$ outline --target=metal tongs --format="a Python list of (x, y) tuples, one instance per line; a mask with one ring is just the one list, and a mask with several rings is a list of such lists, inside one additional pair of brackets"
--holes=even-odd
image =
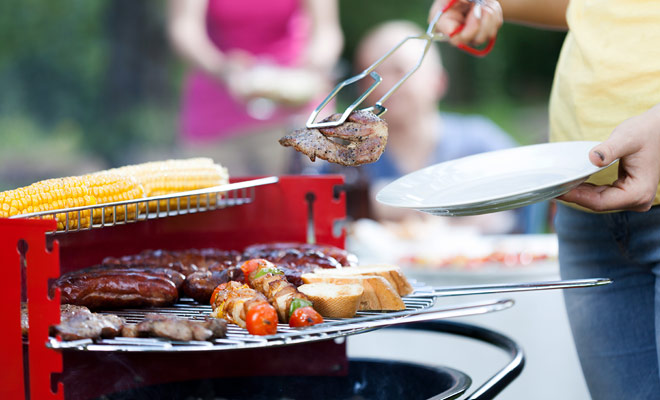
[[(414, 67), (409, 71), (380, 98), (374, 106), (368, 107), (362, 110), (370, 111), (379, 117), (387, 111), (383, 104), (421, 65), (433, 42), (439, 42), (446, 41), (463, 30), (464, 25), (460, 25), (449, 35), (434, 33), (434, 29), (440, 17), (459, 0), (450, 0), (445, 7), (434, 16), (425, 33), (415, 36), (407, 36), (374, 63), (359, 74), (340, 82), (311, 114), (306, 122), (306, 128), (313, 129), (335, 127), (344, 123), (348, 117), (382, 81), (382, 78), (375, 70), (380, 64), (409, 40), (422, 40), (426, 42), (422, 53)], [(345, 110), (337, 121), (314, 122), (320, 113), (337, 95), (343, 88), (365, 78), (368, 74), (375, 82), (368, 88)], [(460, 49), (476, 56), (484, 56), (489, 53), (495, 42), (494, 37), (483, 49), (477, 49), (463, 44), (457, 45)], [(483, 5), (485, 0), (466, 0), (479, 5)]]

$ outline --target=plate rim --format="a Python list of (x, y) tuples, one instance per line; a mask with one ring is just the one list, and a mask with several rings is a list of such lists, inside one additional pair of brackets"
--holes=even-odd
[[(526, 150), (536, 147), (548, 147), (560, 144), (575, 143), (579, 143), (586, 146), (594, 147), (603, 142), (582, 140), (583, 141), (564, 141), (540, 143), (514, 147), (475, 154), (434, 164), (409, 173), (389, 183), (378, 192), (375, 199), (380, 203), (389, 206), (406, 209), (413, 209), (428, 212), (428, 210), (444, 210), (451, 213), (454, 210), (461, 213), (456, 215), (470, 215), (462, 213), (475, 208), (489, 208), (483, 203), (494, 203), (493, 206), (509, 199), (529, 193), (536, 192), (541, 192), (548, 189), (566, 185), (570, 187), (572, 183), (579, 181), (583, 182), (590, 176), (614, 164), (616, 160), (606, 166), (600, 167), (592, 165), (594, 171), (588, 172), (586, 171), (569, 179), (564, 179), (560, 181), (540, 186), (531, 190), (517, 191), (517, 192), (484, 200), (480, 200), (467, 203), (466, 202), (437, 206), (404, 205), (398, 204), (394, 204), (384, 201), (381, 196), (389, 187), (411, 175), (416, 174), (428, 169), (437, 168), (439, 165), (456, 163), (460, 161), (464, 162), (466, 159), (482, 157), (486, 154), (521, 151), (520, 149)], [(534, 196), (528, 200), (524, 200), (523, 204), (502, 210), (517, 208), (537, 202), (556, 197), (562, 194), (562, 193), (545, 198), (545, 195), (535, 201)], [(480, 214), (487, 213), (482, 211)], [(446, 214), (449, 216), (453, 214)]]

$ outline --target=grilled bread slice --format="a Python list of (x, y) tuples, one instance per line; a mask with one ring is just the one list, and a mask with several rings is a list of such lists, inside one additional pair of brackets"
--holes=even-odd
[(364, 291), (362, 285), (356, 284), (345, 284), (341, 285), (332, 283), (320, 283), (314, 283), (304, 284), (298, 287), (299, 291), (306, 295), (308, 299), (312, 301), (315, 310), (319, 312), (323, 317), (332, 318), (351, 318), (355, 315), (359, 307), (361, 298)]
[(395, 265), (381, 264), (373, 264), (371, 265), (364, 265), (352, 267), (346, 267), (335, 269), (324, 269), (318, 268), (313, 272), (320, 275), (346, 276), (367, 275), (374, 275), (381, 276), (387, 280), (396, 290), (399, 296), (405, 296), (415, 291), (399, 267)]
[(328, 283), (332, 283), (341, 285), (346, 284), (360, 284), (363, 288), (363, 293), (360, 301), (359, 310), (385, 310), (389, 311), (405, 309), (405, 304), (395, 289), (386, 279), (381, 276), (373, 275), (336, 275), (324, 274), (309, 273), (301, 275), (304, 283), (317, 283), (321, 282)]

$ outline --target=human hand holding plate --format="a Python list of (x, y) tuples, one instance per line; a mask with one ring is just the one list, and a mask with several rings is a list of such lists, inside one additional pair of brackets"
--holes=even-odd
[(660, 122), (660, 104), (645, 113), (627, 120), (615, 128), (608, 140), (594, 147), (589, 154), (591, 162), (598, 167), (607, 166), (619, 158), (619, 170), (618, 179), (610, 185), (597, 186), (589, 184), (582, 184), (559, 198), (562, 200), (572, 202), (596, 211), (628, 210), (635, 211), (648, 211), (654, 202), (660, 180)]

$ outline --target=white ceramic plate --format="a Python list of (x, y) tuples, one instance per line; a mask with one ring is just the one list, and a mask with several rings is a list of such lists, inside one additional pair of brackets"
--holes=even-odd
[(512, 209), (553, 198), (565, 193), (583, 182), (592, 174), (602, 169), (591, 164), (588, 158), (589, 150), (599, 143), (591, 141), (576, 141), (539, 144), (483, 153), (433, 165), (406, 175), (389, 184), (378, 193), (376, 199), (383, 204), (396, 207), (415, 209), (436, 215), (457, 216), (483, 214)]

